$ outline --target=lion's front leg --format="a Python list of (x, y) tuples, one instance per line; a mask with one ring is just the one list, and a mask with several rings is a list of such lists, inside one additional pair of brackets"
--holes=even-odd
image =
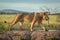
[(33, 21), (31, 24), (30, 30), (33, 31), (33, 28), (36, 21)]
[(33, 21), (31, 24), (30, 30), (33, 31), (33, 28), (36, 21)]
[(44, 31), (49, 31), (45, 28), (47, 27), (44, 27), (41, 23), (40, 26)]
[(31, 28), (30, 28), (32, 32), (33, 30), (34, 24), (36, 23), (37, 17), (37, 12), (36, 14), (35, 12), (34, 17), (31, 24)]
[(38, 21), (38, 23), (41, 29), (42, 28), (45, 32), (46, 30), (46, 28), (42, 25), (42, 21), (40, 21), (42, 20)]
[(40, 23), (40, 27), (45, 31), (45, 27), (41, 24)]

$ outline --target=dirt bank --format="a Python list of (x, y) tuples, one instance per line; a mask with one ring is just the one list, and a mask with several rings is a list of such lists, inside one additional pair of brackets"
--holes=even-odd
[(55, 40), (60, 40), (60, 31), (46, 31), (48, 32), (40, 31), (32, 31), (34, 32), (26, 31), (22, 31), (14, 30), (16, 31), (12, 30), (14, 31), (0, 31), (0, 40), (48, 40), (48, 38), (52, 39), (50, 38), (55, 38)]

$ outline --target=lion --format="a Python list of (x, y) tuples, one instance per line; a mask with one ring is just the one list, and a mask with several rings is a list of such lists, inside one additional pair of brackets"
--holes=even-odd
[(17, 13), (15, 17), (11, 23), (11, 25), (10, 30), (12, 26), (13, 28), (13, 24), (14, 25), (18, 22), (21, 28), (21, 26), (22, 26), (24, 22), (30, 22), (31, 23), (30, 30), (33, 31), (34, 24), (37, 22), (38, 22), (39, 26), (43, 28), (45, 31), (45, 27), (42, 26), (42, 20), (48, 20), (49, 19), (48, 14), (50, 12), (42, 12), (38, 13), (35, 12), (31, 13)]

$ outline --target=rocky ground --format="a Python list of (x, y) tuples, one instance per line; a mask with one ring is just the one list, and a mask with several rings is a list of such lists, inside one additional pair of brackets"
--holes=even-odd
[[(32, 31), (34, 32), (26, 31), (21, 31), (17, 30), (14, 30), (10, 31), (0, 31), (0, 40), (56, 40), (60, 40), (60, 31), (45, 31), (47, 32), (43, 31)], [(50, 38), (51, 39), (49, 39), (49, 38)], [(55, 39), (53, 39), (53, 38), (54, 38)]]

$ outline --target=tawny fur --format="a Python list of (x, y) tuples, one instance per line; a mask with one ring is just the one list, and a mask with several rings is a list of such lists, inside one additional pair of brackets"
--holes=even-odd
[[(11, 23), (11, 27), (18, 22), (19, 22), (19, 25), (22, 26), (22, 23), (27, 22), (31, 22), (31, 27), (30, 28), (32, 32), (33, 27), (36, 22), (38, 22), (39, 26), (41, 24), (43, 19), (47, 19), (45, 18), (49, 16), (47, 14), (49, 13), (47, 12), (46, 12), (34, 13), (36, 12), (33, 13), (20, 13), (16, 14), (16, 15), (12, 22)], [(46, 16), (46, 15), (47, 15), (48, 16)]]

